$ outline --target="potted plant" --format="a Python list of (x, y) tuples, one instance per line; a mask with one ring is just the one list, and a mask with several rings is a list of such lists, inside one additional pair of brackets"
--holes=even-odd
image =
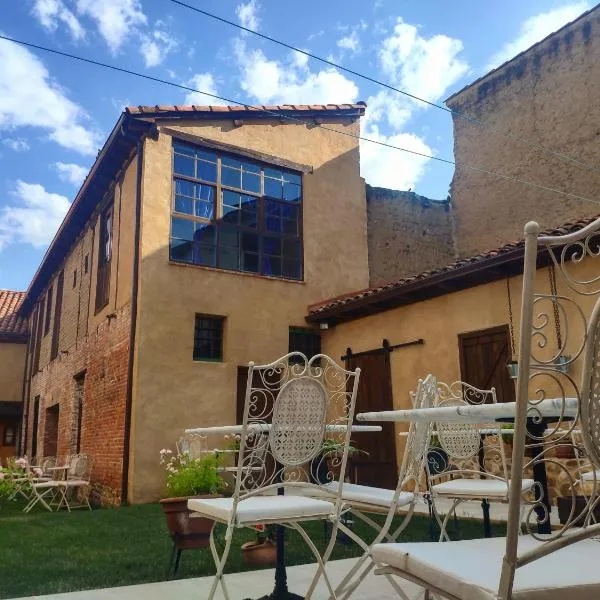
[(220, 472), (220, 458), (217, 453), (207, 453), (199, 458), (192, 458), (187, 452), (175, 456), (169, 449), (162, 449), (160, 461), (166, 471), (166, 497), (160, 500), (170, 534), (177, 549), (198, 548), (208, 546), (210, 533), (214, 520), (201, 517), (191, 517), (191, 512), (187, 507), (187, 501), (191, 498), (203, 498), (219, 496), (226, 486)]
[(257, 534), (255, 540), (244, 543), (241, 547), (243, 559), (246, 564), (256, 566), (262, 566), (274, 564), (276, 560), (276, 535), (277, 527), (273, 525), (260, 525), (255, 527)]
[[(337, 481), (339, 478), (344, 444), (331, 438), (327, 438), (323, 441), (323, 445), (319, 454), (313, 461), (313, 471), (317, 480), (321, 483), (326, 483), (330, 481)], [(351, 441), (348, 450), (348, 467), (350, 466), (350, 461), (356, 457), (360, 453), (367, 455), (368, 453), (352, 445)], [(346, 470), (347, 474), (351, 470), (347, 468)]]

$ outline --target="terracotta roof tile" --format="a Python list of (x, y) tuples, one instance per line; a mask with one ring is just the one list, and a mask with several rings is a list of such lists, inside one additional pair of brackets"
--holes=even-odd
[[(524, 239), (508, 243), (499, 248), (485, 251), (477, 255), (461, 259), (439, 268), (426, 271), (372, 288), (356, 291), (308, 306), (308, 314), (313, 315), (334, 309), (348, 306), (365, 298), (379, 295), (393, 289), (399, 289), (413, 282), (425, 280), (439, 274), (458, 270), (463, 267), (497, 257), (501, 257), (517, 249), (524, 247)], [(589, 224), (600, 217), (599, 214), (592, 218), (581, 219), (564, 224), (556, 228), (546, 230), (540, 235), (562, 235), (576, 231)]]
[(16, 314), (25, 296), (25, 292), (6, 290), (0, 290), (0, 338), (4, 335), (11, 336), (27, 336), (27, 321)]

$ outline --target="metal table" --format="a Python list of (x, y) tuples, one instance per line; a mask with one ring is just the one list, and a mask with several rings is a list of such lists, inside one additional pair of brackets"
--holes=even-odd
[[(383, 421), (390, 422), (452, 422), (476, 424), (494, 422), (515, 422), (517, 402), (496, 404), (447, 406), (440, 407), (361, 413), (356, 415), (357, 421), (368, 422)], [(559, 420), (572, 420), (578, 417), (578, 403), (576, 398), (555, 398), (529, 403), (527, 425), (527, 431), (531, 444), (534, 480), (540, 485), (542, 497), (549, 518), (543, 519), (544, 508), (537, 507), (539, 533), (551, 533), (550, 514), (551, 508), (548, 493), (546, 468), (543, 460), (536, 460), (542, 453), (544, 449), (542, 444), (536, 444), (536, 440), (541, 437), (548, 423)], [(536, 500), (540, 499), (536, 493)], [(484, 505), (484, 519), (486, 514)]]
[[(303, 600), (303, 597), (289, 591), (287, 585), (287, 575), (285, 561), (285, 528), (279, 524), (277, 528), (276, 547), (276, 562), (274, 587), (273, 592), (257, 600)], [(190, 428), (185, 430), (185, 434), (206, 435), (240, 435), (243, 431), (243, 425), (229, 425), (223, 426)], [(382, 427), (377, 425), (351, 425), (351, 433), (382, 432)], [(249, 424), (248, 429), (254, 432), (261, 432), (268, 433), (271, 428), (271, 424)], [(325, 432), (338, 432), (347, 430), (345, 425), (326, 425)], [(285, 489), (282, 487), (278, 489), (278, 495), (283, 495)]]

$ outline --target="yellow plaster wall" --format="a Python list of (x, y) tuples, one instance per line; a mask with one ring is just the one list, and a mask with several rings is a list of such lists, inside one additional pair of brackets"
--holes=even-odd
[[(392, 388), (394, 407), (398, 409), (411, 408), (409, 392), (416, 390), (417, 380), (432, 372), (440, 381), (450, 383), (461, 378), (459, 356), (458, 335), (509, 323), (507, 300), (506, 280), (501, 280), (384, 312), (339, 325), (325, 332), (323, 338), (323, 352), (337, 359), (345, 353), (349, 345), (354, 353), (380, 347), (384, 338), (395, 344), (422, 338), (425, 343), (396, 350), (391, 353)], [(569, 308), (566, 313), (570, 332), (565, 354), (575, 356), (583, 331), (575, 311)], [(518, 353), (522, 275), (510, 279), (516, 347)], [(557, 290), (559, 295), (576, 298), (587, 317), (591, 314), (592, 307), (597, 297), (576, 296), (567, 287), (557, 271)], [(598, 264), (588, 258), (584, 263), (574, 266), (569, 272), (581, 279), (598, 277)], [(552, 311), (549, 312), (550, 321), (544, 332), (548, 334), (548, 344), (543, 359), (556, 349), (555, 328)], [(536, 293), (550, 293), (548, 268), (538, 270), (536, 280)], [(536, 381), (547, 393), (547, 397), (560, 396), (558, 390), (547, 377)], [(581, 373), (581, 361), (577, 361), (569, 370), (579, 386)], [(400, 437), (397, 444), (398, 458), (404, 448), (404, 438)], [(397, 432), (408, 430), (406, 424), (397, 424)], [(565, 386), (566, 395), (574, 395), (572, 387)], [(536, 316), (542, 307), (533, 311)], [(564, 326), (564, 317), (561, 323), (561, 331)]]
[[(145, 143), (139, 307), (136, 338), (135, 391), (134, 398), (129, 497), (134, 503), (158, 498), (162, 492), (163, 476), (158, 463), (159, 449), (174, 444), (188, 426), (227, 424), (235, 421), (237, 367), (251, 361), (268, 362), (288, 351), (288, 326), (303, 326), (307, 304), (368, 285), (365, 189), (359, 174), (359, 153), (356, 140), (307, 125), (272, 123), (247, 123), (237, 128), (229, 121), (170, 125), (186, 132), (313, 167), (313, 173), (305, 174), (303, 181), (304, 282), (294, 282), (169, 263), (168, 250), (172, 178), (171, 157), (172, 137), (162, 131), (157, 141), (148, 139)], [(222, 363), (205, 363), (192, 361), (195, 313), (224, 315), (224, 359)], [(327, 125), (358, 134), (358, 124), (347, 121)]]
[(27, 345), (22, 343), (21, 344), (0, 342), (0, 401), (22, 402), (22, 391)]

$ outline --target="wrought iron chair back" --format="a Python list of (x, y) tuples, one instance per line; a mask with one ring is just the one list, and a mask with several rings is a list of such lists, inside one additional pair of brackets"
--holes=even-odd
[[(594, 477), (593, 489), (581, 514), (572, 512), (566, 524), (546, 535), (537, 534), (537, 511), (546, 511), (545, 518), (549, 519), (541, 493), (537, 499), (521, 498), (520, 487), (524, 471), (542, 463), (550, 464), (567, 479), (575, 503), (576, 475), (554, 457), (556, 445), (570, 444), (575, 427), (580, 428), (587, 457), (595, 469), (600, 469), (600, 278), (597, 261), (600, 256), (600, 218), (577, 232), (557, 236), (540, 236), (537, 223), (528, 223), (525, 228), (525, 251), (519, 351), (519, 374), (517, 382), (517, 414), (515, 423), (506, 550), (498, 596), (509, 598), (515, 575), (515, 570), (555, 551), (600, 533), (600, 524), (593, 523), (593, 511), (599, 500)], [(552, 264), (560, 276), (559, 280), (566, 293), (536, 291), (536, 263), (538, 254), (546, 250)], [(526, 441), (527, 419), (540, 423), (544, 418), (537, 404), (552, 397), (560, 410), (542, 433)], [(539, 543), (529, 550), (519, 551), (519, 510), (522, 502), (528, 505), (526, 523), (528, 531)], [(527, 445), (543, 449), (539, 454), (530, 460), (524, 456)], [(573, 397), (577, 400), (578, 415), (573, 419), (566, 407)], [(556, 323), (557, 335), (556, 351), (552, 342), (554, 327), (553, 316)], [(589, 264), (590, 275), (584, 275)]]
[(69, 468), (67, 476), (67, 479), (72, 480), (82, 480), (89, 481), (91, 474), (91, 459), (88, 455), (82, 454), (71, 456), (69, 462)]

